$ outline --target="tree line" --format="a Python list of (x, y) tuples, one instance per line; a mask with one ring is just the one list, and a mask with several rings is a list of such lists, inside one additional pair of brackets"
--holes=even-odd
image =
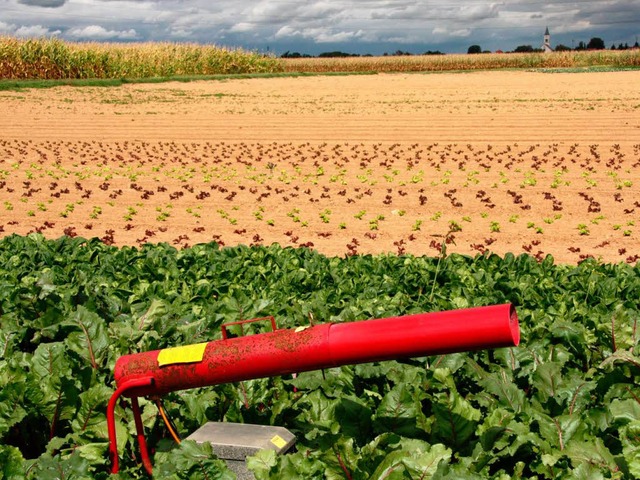
[[(581, 41), (578, 44), (574, 49), (562, 44), (557, 45), (554, 50), (559, 52), (564, 51), (602, 50), (606, 49), (605, 43), (603, 39), (599, 37), (592, 37), (588, 43)], [(535, 48), (530, 45), (520, 45), (512, 51), (516, 53), (527, 53), (542, 52), (543, 48)], [(616, 45), (612, 43), (611, 50), (624, 50), (640, 48), (638, 41), (637, 40), (631, 48), (628, 43), (622, 44), (621, 42), (616, 48)], [(470, 54), (489, 53), (488, 51), (484, 51), (479, 45), (471, 45), (468, 49), (467, 53)]]
[[(373, 55), (368, 53), (366, 54), (353, 54), (340, 51), (332, 51), (328, 52), (323, 52), (316, 56), (319, 58), (335, 58), (358, 57), (372, 57)], [(314, 58), (314, 56), (307, 54), (302, 54), (298, 52), (294, 52), (286, 51), (279, 57), (284, 58)], [(411, 56), (415, 54), (407, 51), (398, 50), (391, 53), (385, 52), (382, 56)], [(444, 55), (444, 53), (439, 51), (433, 51), (429, 50), (425, 52), (417, 55)]]
[[(604, 39), (599, 37), (593, 37), (587, 43), (581, 41), (573, 48), (567, 46), (560, 43), (553, 49), (558, 52), (567, 51), (602, 50), (606, 49)], [(318, 58), (335, 58), (358, 57), (372, 57), (372, 54), (356, 54), (339, 51), (328, 51), (317, 55)], [(423, 55), (444, 55), (444, 53), (438, 50), (433, 51), (429, 50), (423, 53), (415, 54), (407, 51), (397, 50), (391, 53), (385, 52), (382, 56), (400, 56)], [(543, 48), (535, 48), (530, 45), (519, 45), (512, 51), (516, 53), (531, 53), (542, 52)], [(287, 51), (280, 55), (281, 58), (315, 58), (311, 54)], [(628, 43), (621, 43), (616, 46), (614, 42), (610, 48), (612, 50), (624, 50), (640, 48), (637, 40), (634, 45), (630, 47)], [(475, 44), (468, 47), (467, 54), (491, 53), (490, 51), (482, 49), (480, 45)], [(496, 53), (503, 53), (499, 49)]]

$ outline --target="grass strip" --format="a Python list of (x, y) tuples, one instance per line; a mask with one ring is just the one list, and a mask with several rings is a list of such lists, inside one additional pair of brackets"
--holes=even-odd
[(63, 86), (80, 87), (117, 87), (127, 84), (150, 84), (174, 82), (188, 83), (198, 81), (220, 81), (244, 79), (289, 78), (324, 76), (371, 75), (375, 75), (379, 72), (371, 71), (361, 72), (296, 72), (264, 73), (207, 75), (181, 76), (152, 77), (142, 78), (102, 79), (63, 79), (41, 80), (0, 80), (0, 91), (22, 91), (28, 89), (43, 89)]

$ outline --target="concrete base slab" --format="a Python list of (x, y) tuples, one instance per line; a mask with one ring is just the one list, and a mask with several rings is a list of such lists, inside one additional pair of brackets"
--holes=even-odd
[(245, 459), (261, 450), (270, 449), (279, 454), (287, 452), (295, 443), (296, 438), (290, 431), (283, 427), (221, 422), (208, 422), (186, 438), (200, 443), (209, 442), (218, 458), (225, 460), (230, 469), (235, 472), (239, 480), (250, 480), (254, 478), (250, 471), (246, 468)]

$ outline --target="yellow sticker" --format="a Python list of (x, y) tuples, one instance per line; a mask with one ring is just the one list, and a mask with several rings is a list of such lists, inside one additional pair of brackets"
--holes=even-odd
[(202, 361), (207, 343), (200, 343), (191, 345), (175, 347), (164, 349), (159, 352), (157, 359), (159, 366), (163, 366), (184, 363), (193, 363)]
[(273, 444), (280, 449), (284, 447), (287, 443), (283, 438), (278, 435), (276, 435), (270, 440), (272, 444)]

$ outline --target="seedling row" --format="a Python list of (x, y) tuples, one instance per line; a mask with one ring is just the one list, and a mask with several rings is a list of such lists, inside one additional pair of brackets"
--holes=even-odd
[(625, 147), (615, 144), (381, 144), (106, 142), (39, 142), (0, 141), (0, 227), (2, 234), (39, 232), (52, 239), (63, 235), (101, 238), (107, 244), (140, 246), (146, 243), (167, 242), (180, 248), (214, 240), (223, 245), (279, 243), (284, 246), (305, 246), (333, 256), (387, 252), (438, 255), (445, 241), (452, 250), (473, 255), (487, 251), (529, 253), (540, 259), (551, 253), (558, 261), (574, 263), (590, 257), (609, 262), (637, 262), (640, 206), (637, 193), (640, 164), (640, 144)]

